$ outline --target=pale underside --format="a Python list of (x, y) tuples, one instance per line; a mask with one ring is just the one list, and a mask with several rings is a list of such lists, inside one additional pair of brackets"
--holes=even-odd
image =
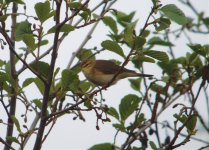
[[(87, 70), (83, 69), (83, 72), (87, 79), (96, 85), (103, 86), (109, 83), (113, 78), (115, 74), (104, 74), (104, 73), (97, 70), (97, 71), (95, 74), (95, 69), (89, 70)], [(134, 72), (123, 72), (119, 74), (118, 74), (114, 80), (111, 84), (115, 84), (119, 79), (122, 79), (128, 77), (134, 77), (138, 76), (138, 74)]]

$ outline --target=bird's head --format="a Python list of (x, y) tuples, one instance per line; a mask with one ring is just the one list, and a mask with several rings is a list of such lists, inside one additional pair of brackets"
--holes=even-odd
[(85, 60), (81, 62), (81, 68), (83, 71), (87, 71), (91, 70), (95, 63), (95, 61), (93, 60)]

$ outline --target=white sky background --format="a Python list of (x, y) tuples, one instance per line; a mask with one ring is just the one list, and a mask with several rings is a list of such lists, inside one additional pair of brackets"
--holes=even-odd
[[(95, 144), (106, 142), (112, 142), (116, 131), (112, 126), (114, 120), (113, 118), (111, 123), (99, 123), (100, 127), (99, 131), (95, 129), (96, 121), (96, 117), (94, 112), (92, 113), (87, 112), (83, 114), (87, 122), (83, 122), (79, 120), (72, 121), (73, 115), (66, 115), (58, 120), (53, 130), (47, 139), (43, 146), (43, 149), (48, 150), (83, 150), (88, 148)], [(151, 0), (119, 0), (113, 8), (129, 13), (127, 12), (137, 11), (135, 19), (139, 18), (138, 25), (138, 30), (142, 27), (151, 9)], [(79, 45), (85, 37), (85, 33), (89, 30), (82, 30), (80, 31), (72, 32), (64, 41), (60, 47), (60, 51), (58, 56), (57, 65), (63, 69), (67, 66), (69, 59), (74, 51), (78, 48)], [(116, 108), (118, 108), (119, 103), (121, 98), (130, 93), (135, 93), (130, 87), (127, 79), (119, 82), (115, 85), (111, 87), (106, 91), (103, 92), (104, 98), (106, 99), (105, 103)], [(101, 22), (92, 37), (92, 38), (85, 48), (91, 48), (95, 46), (99, 47), (101, 42), (106, 39), (107, 29)], [(209, 13), (209, 0), (191, 0), (194, 5), (200, 11), (207, 11), (207, 16)], [(185, 54), (188, 50), (188, 48), (181, 45), (185, 45), (185, 38), (180, 40), (176, 41), (177, 47), (176, 45), (175, 52), (176, 56), (180, 56)], [(191, 15), (191, 11), (182, 5), (179, 5), (178, 0), (162, 0), (162, 5), (173, 3), (175, 4), (184, 11), (187, 16)], [(145, 72), (151, 74), (155, 74), (158, 78), (161, 75), (158, 68), (153, 64), (148, 64), (145, 68)], [(97, 54), (97, 58), (102, 59), (113, 59), (117, 58), (123, 60), (110, 52), (105, 52), (98, 55)], [(186, 149), (195, 150), (201, 146), (199, 142), (191, 142), (181, 149)], [(204, 44), (209, 42), (209, 37), (204, 39), (201, 35), (193, 38), (193, 42), (201, 43)], [(38, 1), (25, 0), (26, 3), (31, 3), (31, 5), (27, 7), (27, 12), (33, 14), (34, 12), (32, 3), (36, 3)], [(160, 119), (167, 118), (173, 118), (168, 116), (173, 114), (173, 109), (168, 109), (168, 111), (164, 112), (160, 118)], [(34, 144), (34, 137), (28, 143), (26, 149), (31, 150)], [(125, 141), (125, 137), (121, 134), (120, 138), (117, 138), (117, 144), (119, 145)], [(35, 98), (38, 93), (39, 92), (35, 92), (33, 88), (31, 88), (30, 96)], [(205, 107), (199, 100), (197, 104), (198, 108)], [(163, 47), (159, 47), (164, 51), (168, 50)], [(16, 113), (18, 117), (19, 112), (17, 111), (22, 108), (18, 108)], [(28, 120), (33, 119), (34, 116), (31, 116)], [(200, 108), (200, 113), (202, 114), (207, 113), (201, 112)], [(161, 133), (161, 136), (164, 136), (164, 133)], [(48, 23), (47, 26), (52, 27)], [(49, 45), (51, 45), (51, 41), (49, 41)], [(146, 108), (144, 112), (146, 116)], [(200, 137), (204, 139), (204, 135)], [(3, 53), (7, 53), (1, 51), (1, 54)], [(95, 0), (96, 3), (99, 0)], [(128, 67), (132, 67), (130, 64)], [(81, 73), (81, 79), (83, 76)], [(0, 150), (2, 147), (0, 144)], [(2, 112), (3, 109), (0, 107)], [(207, 133), (205, 133), (206, 138)], [(207, 116), (204, 117), (207, 119)], [(0, 58), (2, 58), (2, 54)], [(27, 73), (24, 74), (28, 75)], [(183, 96), (182, 99), (183, 102)], [(172, 139), (172, 133), (171, 136)]]

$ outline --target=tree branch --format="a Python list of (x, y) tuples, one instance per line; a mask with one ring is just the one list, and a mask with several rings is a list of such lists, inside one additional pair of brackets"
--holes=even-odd
[(45, 84), (45, 89), (43, 98), (43, 102), (41, 112), (41, 119), (39, 127), (38, 132), (35, 143), (34, 148), (34, 150), (40, 150), (42, 146), (42, 140), (44, 132), (46, 126), (47, 116), (47, 111), (48, 103), (50, 96), (49, 98), (51, 83), (52, 85), (53, 74), (55, 66), (56, 59), (58, 54), (58, 43), (59, 35), (61, 27), (62, 26), (58, 26), (57, 25), (61, 24), (60, 23), (60, 18), (61, 0), (60, 2), (56, 1), (56, 25), (57, 27), (56, 30), (54, 37), (54, 43), (51, 60), (48, 77), (47, 78), (47, 82)]
[[(6, 137), (12, 136), (13, 135), (14, 123), (11, 118), (11, 116), (15, 115), (16, 107), (17, 96), (15, 88), (17, 86), (18, 78), (17, 74), (16, 73), (16, 68), (15, 55), (12, 50), (16, 49), (15, 48), (15, 40), (16, 22), (16, 15), (12, 15), (11, 17), (12, 23), (11, 38), (10, 55), (10, 66), (11, 76), (15, 82), (16, 85), (11, 87), (11, 96), (10, 107), (7, 126), (7, 130)], [(6, 138), (6, 143), (9, 145), (5, 145), (4, 150), (9, 150), (11, 145), (12, 145), (12, 141)], [(14, 2), (13, 1), (12, 12), (12, 13), (16, 13), (18, 9), (18, 5)]]

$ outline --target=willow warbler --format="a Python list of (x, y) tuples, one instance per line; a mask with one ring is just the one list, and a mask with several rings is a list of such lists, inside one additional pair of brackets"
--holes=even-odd
[(81, 63), (81, 69), (87, 79), (93, 83), (98, 86), (103, 86), (108, 84), (118, 72), (120, 69), (120, 72), (111, 84), (113, 84), (117, 82), (119, 80), (128, 77), (151, 77), (154, 75), (136, 73), (135, 71), (124, 68), (121, 71), (121, 67), (113, 62), (108, 60), (86, 60), (82, 62)]

